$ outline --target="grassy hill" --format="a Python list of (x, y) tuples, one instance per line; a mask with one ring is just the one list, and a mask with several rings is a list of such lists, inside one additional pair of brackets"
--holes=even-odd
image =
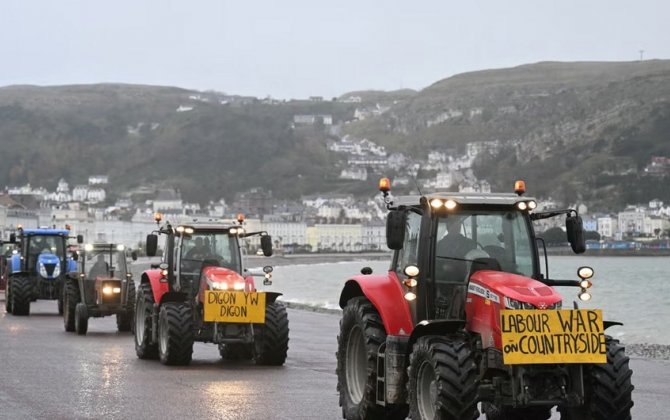
[(670, 137), (668, 133), (670, 114), (670, 60), (651, 60), (640, 62), (598, 62), (564, 63), (547, 62), (497, 70), (488, 70), (462, 74), (439, 81), (408, 98), (397, 103), (382, 116), (352, 124), (347, 127), (348, 132), (380, 142), (395, 150), (405, 151), (419, 157), (432, 149), (453, 149), (463, 152), (465, 143), (498, 140), (503, 145), (500, 151), (479, 160), (475, 168), (477, 175), (491, 181), (495, 189), (505, 189), (515, 178), (526, 177), (535, 194), (552, 196), (571, 202), (582, 200), (606, 207), (615, 207), (628, 200), (648, 200), (650, 194), (670, 200), (670, 189), (653, 188), (648, 185), (630, 190), (624, 187), (645, 182), (634, 174), (641, 171), (653, 155), (670, 156)]
[[(0, 143), (2, 150), (0, 185), (39, 184), (53, 190), (62, 176), (72, 184), (85, 183), (89, 174), (108, 174), (117, 195), (143, 184), (180, 187), (185, 199), (202, 202), (216, 197), (232, 198), (236, 192), (259, 186), (272, 190), (276, 197), (287, 198), (318, 192), (347, 192), (371, 194), (372, 182), (363, 184), (338, 180), (342, 156), (326, 151), (327, 133), (317, 127), (293, 127), (294, 114), (332, 114), (336, 122), (352, 120), (355, 108), (381, 104), (391, 108), (380, 116), (344, 125), (344, 132), (366, 137), (391, 149), (424, 158), (431, 149), (465, 150), (465, 143), (498, 140), (500, 148), (480, 157), (475, 164), (476, 174), (492, 183), (495, 190), (507, 190), (515, 178), (526, 177), (530, 193), (571, 202), (582, 201), (602, 209), (615, 208), (624, 203), (660, 198), (670, 203), (669, 179), (643, 177), (643, 169), (653, 155), (670, 156), (670, 60), (620, 63), (540, 63), (505, 69), (474, 72), (443, 79), (420, 91), (363, 91), (346, 93), (340, 97), (361, 96), (362, 103), (292, 101), (272, 105), (214, 92), (200, 92), (171, 87), (113, 84), (48, 87), (14, 86), (0, 88)], [(180, 106), (194, 109), (177, 113)]]

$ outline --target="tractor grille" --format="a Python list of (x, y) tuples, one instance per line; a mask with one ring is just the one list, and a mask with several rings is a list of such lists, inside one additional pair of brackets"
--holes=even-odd
[(56, 264), (50, 263), (48, 264), (44, 264), (44, 267), (48, 275), (48, 276), (52, 276), (56, 266)]

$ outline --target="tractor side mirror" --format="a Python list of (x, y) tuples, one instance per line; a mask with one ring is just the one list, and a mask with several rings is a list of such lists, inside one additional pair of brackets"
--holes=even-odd
[(146, 240), (146, 254), (151, 257), (156, 256), (158, 244), (158, 236), (154, 234), (148, 234)]
[(394, 210), (387, 215), (386, 234), (387, 245), (390, 250), (398, 250), (402, 249), (404, 240), (406, 221), (406, 212)]
[(14, 244), (16, 243), (16, 237), (15, 233), (11, 233), (9, 239), (9, 243)]
[(268, 257), (272, 256), (273, 252), (272, 244), (272, 240), (270, 235), (264, 235), (260, 237), (261, 247), (264, 256)]
[(585, 253), (586, 247), (582, 220), (580, 216), (576, 215), (566, 217), (566, 231), (568, 240), (574, 253), (578, 254)]
[(78, 244), (82, 244), (84, 241), (83, 235), (77, 235), (76, 239)]
[(137, 261), (138, 257), (138, 255), (137, 251), (132, 251), (131, 253), (131, 257), (132, 261)]

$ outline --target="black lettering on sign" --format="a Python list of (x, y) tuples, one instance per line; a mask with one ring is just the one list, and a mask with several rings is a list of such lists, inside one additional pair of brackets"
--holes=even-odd
[(596, 312), (592, 311), (588, 311), (587, 314), (591, 332), (599, 332), (601, 331), (600, 327), (597, 322), (598, 316)]
[(248, 307), (244, 306), (222, 305), (220, 309), (220, 316), (225, 317), (247, 317), (248, 313)]

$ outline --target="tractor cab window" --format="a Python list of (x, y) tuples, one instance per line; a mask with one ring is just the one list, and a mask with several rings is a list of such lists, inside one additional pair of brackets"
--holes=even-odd
[(97, 250), (95, 249), (86, 253), (86, 257), (84, 262), (86, 269), (86, 276), (90, 279), (94, 279), (97, 277), (111, 277), (111, 267), (110, 262), (111, 256), (109, 251)]
[(477, 258), (487, 258), (502, 271), (518, 274), (531, 277), (534, 272), (530, 235), (526, 221), (520, 212), (514, 211), (506, 211), (492, 212), (488, 209), (485, 213), (476, 211), (451, 214), (439, 219), (437, 230), (436, 259), (436, 278), (448, 278), (453, 281), (467, 281), (472, 263)]
[(37, 255), (45, 253), (53, 254), (60, 257), (64, 257), (64, 239), (60, 236), (49, 236), (36, 235), (28, 237), (28, 254)]
[(182, 237), (181, 254), (179, 261), (182, 273), (199, 273), (202, 267), (207, 264), (230, 268), (240, 272), (241, 270), (238, 250), (235, 237), (230, 236), (226, 233), (218, 231), (216, 232), (197, 232), (192, 235)]
[(407, 215), (404, 240), (403, 247), (399, 253), (396, 270), (401, 276), (406, 266), (418, 264), (418, 254), (421, 220), (422, 216), (414, 212), (410, 211)]

